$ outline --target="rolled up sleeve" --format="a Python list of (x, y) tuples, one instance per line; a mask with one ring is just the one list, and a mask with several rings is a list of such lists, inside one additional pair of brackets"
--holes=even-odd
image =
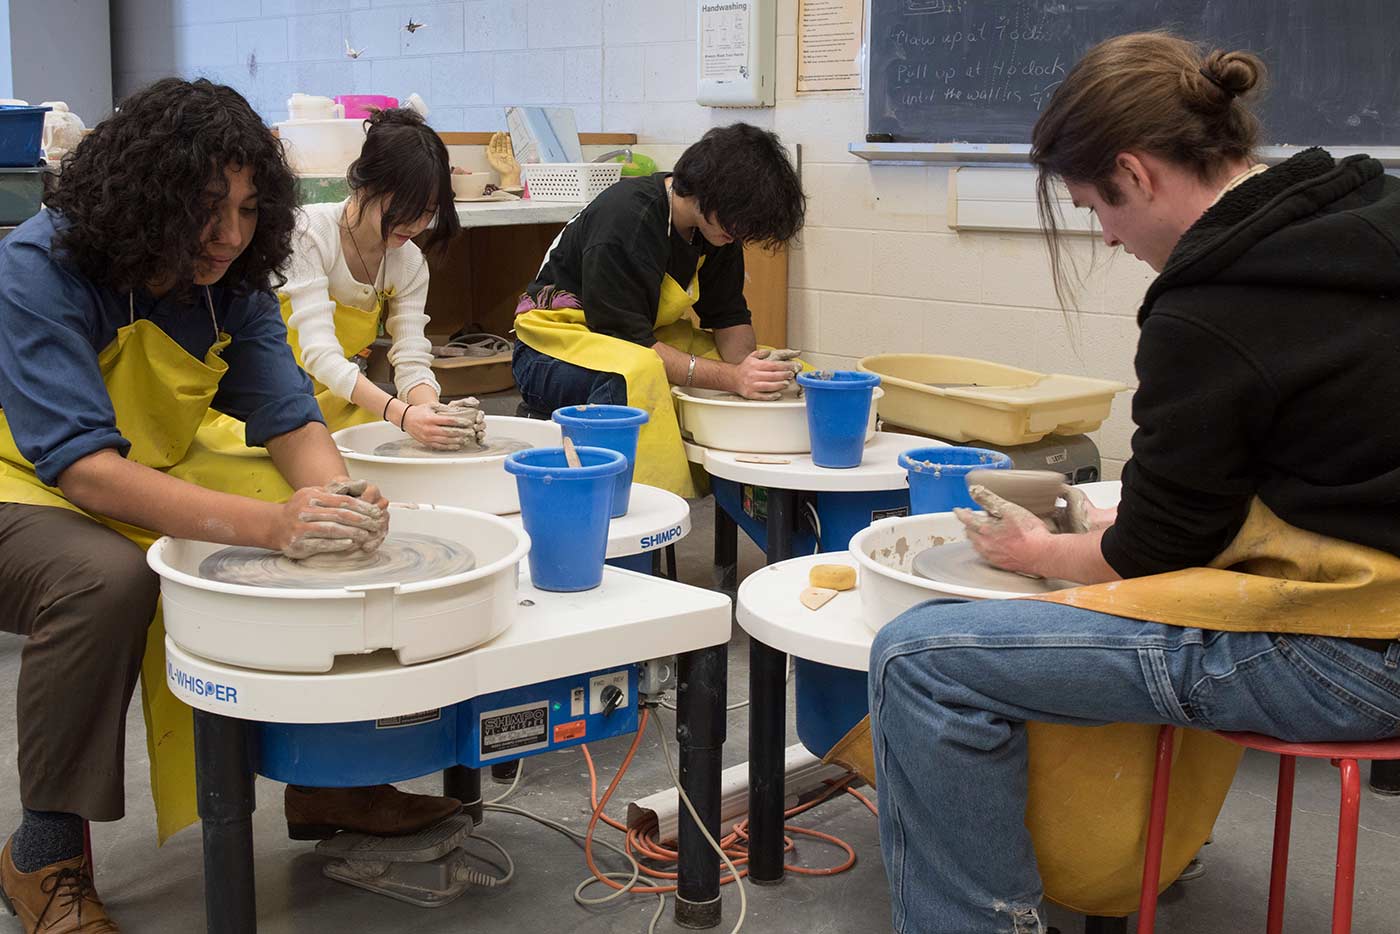
[(18, 242), (7, 246), (0, 261), (0, 403), (18, 450), (31, 463), (41, 482), (56, 487), (60, 475), (73, 463), (100, 450), (115, 449), (125, 457), (131, 445), (119, 432), (113, 407), (103, 380), (91, 334), (96, 299), (79, 279), (51, 260), (47, 252), (36, 245)]
[(249, 446), (264, 446), (268, 440), (312, 422), (325, 423), (314, 396), (311, 381), (297, 364), (289, 344), (276, 299), (269, 293), (258, 293), (246, 299), (247, 307), (223, 356), (228, 368), (213, 402), (213, 408), (246, 422), (246, 439)]

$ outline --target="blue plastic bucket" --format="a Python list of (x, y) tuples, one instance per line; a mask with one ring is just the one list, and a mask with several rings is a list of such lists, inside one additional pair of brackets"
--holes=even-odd
[(1009, 469), (1012, 465), (1011, 458), (1004, 453), (980, 448), (946, 446), (919, 448), (904, 452), (898, 458), (898, 464), (907, 470), (910, 493), (911, 515), (947, 512), (957, 507), (978, 508), (968, 493), (965, 478), (970, 471), (978, 469)]
[(53, 108), (46, 106), (0, 105), (0, 167), (33, 167), (39, 163), (44, 119), (44, 114)]
[(615, 490), (611, 516), (617, 518), (626, 515), (629, 505), (640, 427), (649, 420), (649, 414), (643, 409), (620, 405), (586, 404), (563, 407), (554, 411), (551, 419), (560, 425), (564, 436), (570, 438), (575, 445), (599, 447), (615, 451), (623, 455), (627, 461), (626, 470), (615, 479)]
[(563, 448), (534, 448), (515, 452), (506, 457), (505, 470), (516, 477), (523, 524), (532, 541), (528, 562), (534, 586), (546, 591), (571, 592), (588, 590), (600, 586), (604, 567), (615, 478), (626, 469), (627, 459), (615, 451), (596, 447), (578, 447), (577, 451), (582, 467), (568, 467)]
[(813, 464), (828, 468), (853, 468), (861, 465), (874, 388), (881, 382), (878, 375), (853, 371), (816, 371), (797, 374), (797, 380), (804, 390)]

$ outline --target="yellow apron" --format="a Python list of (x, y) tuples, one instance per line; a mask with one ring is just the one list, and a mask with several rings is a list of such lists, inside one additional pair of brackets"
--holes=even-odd
[[(1242, 530), (1210, 567), (1076, 588), (1027, 598), (1164, 624), (1221, 631), (1283, 632), (1388, 639), (1400, 636), (1400, 557), (1288, 526), (1256, 498)], [(1027, 816), (1047, 897), (1086, 915), (1125, 915), (1137, 909), (1158, 726), (1126, 723), (1093, 728), (1031, 722), (1027, 727), (1030, 760)], [(1209, 733), (1178, 728), (1161, 875), (1163, 889), (1174, 881), (1210, 834), (1244, 750)], [(827, 758), (875, 779), (868, 717), (831, 750)]]
[[(117, 428), (131, 444), (128, 459), (175, 475), (184, 463), (227, 366), (220, 356), (231, 340), (213, 325), (218, 337), (203, 361), (194, 358), (158, 327), (143, 318), (119, 329), (113, 341), (99, 353), (98, 364), (115, 412)], [(141, 679), (143, 708), (146, 720), (151, 786), (156, 807), (160, 842), (197, 819), (193, 758), (192, 711), (168, 692), (164, 668), (164, 628), (159, 608), (149, 629)], [(57, 489), (43, 484), (17, 448), (4, 415), (0, 410), (0, 501), (64, 508), (83, 513)], [(91, 516), (146, 549), (159, 537), (155, 533), (100, 516)], [(214, 482), (206, 485), (230, 493), (244, 492), (235, 482)], [(270, 460), (264, 458), (263, 471), (277, 473)]]
[[(207, 415), (184, 462), (174, 471), (177, 476), (202, 486), (214, 486), (213, 481), (236, 483), (243, 494), (275, 503), (289, 498), (294, 491), (276, 471), (266, 471), (267, 454), (265, 448), (246, 445), (245, 422), (212, 410)], [(378, 335), (381, 310), (393, 293), (393, 288), (379, 292), (375, 307), (369, 311), (336, 301), (334, 312), (336, 337), (348, 360), (369, 348)], [(329, 430), (333, 433), (345, 428), (378, 420), (379, 415), (341, 398), (317, 381), (313, 380), (315, 397)], [(288, 337), (298, 365), (304, 365), (297, 333), (288, 322)], [(291, 310), (289, 297), (282, 293), (279, 297), (283, 321), (289, 322)]]
[[(587, 369), (620, 374), (626, 379), (628, 404), (650, 412), (649, 421), (640, 428), (634, 482), (665, 489), (689, 499), (704, 493), (686, 458), (664, 363), (652, 348), (590, 331), (581, 308), (531, 309), (516, 316), (514, 328), (517, 338), (536, 351)], [(720, 360), (712, 334), (694, 326), (683, 316), (699, 300), (699, 271), (706, 260), (702, 255), (689, 287), (684, 288), (668, 274), (663, 278), (654, 327), (655, 338), (684, 353)]]

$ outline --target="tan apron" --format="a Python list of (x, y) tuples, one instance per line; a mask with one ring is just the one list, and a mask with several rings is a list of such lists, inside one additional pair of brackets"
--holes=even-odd
[[(118, 431), (132, 444), (127, 459), (178, 476), (228, 365), (220, 358), (231, 339), (213, 324), (217, 339), (202, 361), (193, 357), (160, 328), (146, 320), (134, 320), (134, 307), (131, 320), (100, 353), (97, 361), (114, 409)], [(197, 819), (194, 777), (192, 714), (190, 708), (175, 698), (166, 687), (163, 622), (159, 608), (148, 633), (141, 680), (143, 710), (146, 722), (151, 786), (156, 809), (160, 842)], [(0, 501), (63, 508), (83, 513), (56, 488), (47, 486), (36, 477), (32, 465), (19, 453), (4, 415), (0, 410)], [(149, 548), (159, 535), (99, 515), (91, 518), (119, 532), (143, 548)], [(226, 473), (223, 477), (211, 474), (203, 485), (228, 493), (248, 495), (247, 477)], [(277, 471), (264, 457), (263, 473)], [(254, 485), (265, 485), (266, 477), (253, 477)], [(213, 321), (212, 301), (206, 288), (206, 300)]]
[[(1288, 526), (1257, 499), (1237, 537), (1208, 567), (1076, 588), (1027, 598), (1164, 624), (1221, 631), (1277, 632), (1390, 639), (1400, 636), (1400, 557)], [(1158, 725), (1118, 724), (1095, 728), (1029, 722), (1029, 794), (1027, 816), (1047, 897), (1081, 913), (1111, 916), (1132, 913), (1138, 903)], [(1209, 733), (1178, 728), (1161, 875), (1163, 890), (1178, 876), (1210, 834), (1244, 750)], [(868, 717), (830, 750), (828, 757), (874, 782), (875, 774)]]

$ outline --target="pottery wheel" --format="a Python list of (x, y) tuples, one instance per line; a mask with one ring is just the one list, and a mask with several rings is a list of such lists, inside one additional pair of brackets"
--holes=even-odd
[(1074, 583), (1051, 579), (1033, 578), (991, 566), (979, 556), (971, 542), (960, 541), (929, 547), (915, 556), (911, 565), (914, 575), (936, 582), (1019, 595), (1044, 593), (1074, 587)]
[(210, 555), (199, 564), (199, 575), (208, 580), (254, 587), (305, 589), (340, 588), (353, 585), (415, 582), (440, 578), (472, 570), (477, 565), (473, 553), (460, 544), (435, 536), (407, 533), (389, 535), (377, 551), (368, 554), (360, 551), (322, 555), (301, 561), (290, 559), (278, 552), (259, 548), (238, 546), (225, 548)]
[(382, 443), (373, 449), (372, 455), (403, 458), (472, 459), (504, 455), (517, 451), (535, 447), (532, 443), (509, 438), (489, 439), (483, 445), (469, 444), (457, 450), (447, 451), (430, 448), (410, 437)]

